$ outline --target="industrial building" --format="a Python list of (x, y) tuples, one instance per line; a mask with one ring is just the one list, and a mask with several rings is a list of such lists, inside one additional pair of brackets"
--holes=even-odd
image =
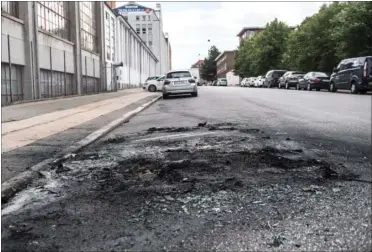
[(2, 106), (22, 100), (33, 100), (50, 98), (62, 96), (79, 95), (110, 91), (133, 86), (140, 86), (147, 76), (154, 73), (159, 60), (151, 51), (125, 19), (115, 14), (106, 2), (1, 2), (2, 27), (1, 34), (2, 45), (1, 50), (1, 76)]
[(171, 52), (170, 42), (168, 34), (163, 32), (163, 23), (161, 6), (158, 2), (156, 5), (156, 9), (149, 8), (133, 2), (129, 2), (129, 3), (114, 9), (120, 15), (124, 17), (135, 30), (137, 34), (138, 34), (159, 60), (156, 70), (156, 75), (162, 75), (171, 70), (171, 62), (170, 58)]

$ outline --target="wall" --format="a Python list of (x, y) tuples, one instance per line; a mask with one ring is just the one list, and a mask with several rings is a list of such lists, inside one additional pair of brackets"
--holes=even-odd
[[(234, 54), (235, 56), (234, 52), (225, 52), (223, 56), (222, 54), (221, 57), (222, 59), (225, 55), (226, 56), (225, 60), (221, 61), (220, 60), (220, 59), (217, 60), (217, 78), (226, 78), (226, 73), (234, 69), (235, 61)], [(225, 63), (226, 65), (226, 69), (224, 69)], [(222, 71), (218, 71), (220, 69), (222, 69)]]
[(39, 44), (38, 47), (38, 51), (39, 67), (43, 69), (50, 69), (61, 72), (65, 72), (65, 65), (66, 67), (66, 72), (70, 73), (74, 73), (74, 64), (73, 43), (43, 31), (39, 30), (38, 33), (38, 40)]
[(9, 63), (8, 44), (8, 36), (9, 34), (10, 48), (10, 55), (12, 64), (25, 65), (25, 40), (23, 30), (24, 28), (23, 21), (12, 17), (5, 14), (1, 18), (2, 23), (1, 36), (1, 61)]

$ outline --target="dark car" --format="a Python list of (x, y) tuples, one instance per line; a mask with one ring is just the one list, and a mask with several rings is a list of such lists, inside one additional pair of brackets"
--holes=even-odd
[(372, 89), (372, 56), (362, 56), (364, 57), (351, 58), (342, 60), (337, 67), (334, 68), (331, 76), (330, 83), (330, 91), (335, 92), (339, 89), (343, 89), (350, 90), (354, 94), (360, 93), (363, 94)]
[(287, 71), (279, 80), (279, 84), (278, 88), (281, 88), (286, 87), (284, 88), (289, 89), (292, 87), (296, 87), (297, 84), (299, 79), (303, 77), (305, 74), (304, 72), (294, 71)]
[(310, 72), (301, 78), (299, 79), (296, 88), (298, 90), (302, 90), (300, 89), (311, 91), (316, 88), (316, 91), (320, 91), (322, 89), (330, 90), (329, 89), (330, 78), (326, 73), (322, 72)]
[(269, 70), (265, 76), (264, 87), (268, 87), (269, 88), (274, 87), (278, 87), (279, 83), (279, 78), (283, 76), (287, 71), (288, 70)]

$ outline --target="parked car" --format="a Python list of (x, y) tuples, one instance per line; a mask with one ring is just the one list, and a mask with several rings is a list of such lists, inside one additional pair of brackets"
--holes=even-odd
[(265, 76), (265, 78), (264, 87), (268, 87), (269, 88), (274, 87), (278, 87), (279, 83), (279, 78), (284, 75), (287, 70), (269, 70)]
[(217, 82), (217, 86), (227, 86), (227, 79), (225, 78), (218, 78)]
[(178, 71), (171, 71), (166, 74), (163, 86), (163, 99), (167, 99), (170, 95), (189, 94), (190, 94), (195, 97), (198, 96), (196, 81), (188, 70), (180, 70)]
[(350, 90), (354, 94), (361, 93), (361, 94), (365, 93), (369, 90), (372, 90), (372, 56), (364, 56), (362, 57), (345, 59), (340, 62), (338, 66), (334, 68), (330, 80), (330, 91), (335, 92), (339, 89), (343, 89)]
[(243, 78), (243, 79), (240, 84), (241, 87), (246, 87), (247, 82), (248, 78)]
[(302, 78), (305, 74), (304, 72), (294, 71), (287, 71), (283, 76), (279, 78), (279, 82), (278, 87), (279, 89), (285, 87), (286, 89), (290, 89), (292, 87), (296, 87), (298, 82), (298, 79)]
[(262, 87), (263, 85), (264, 80), (265, 80), (264, 76), (258, 76), (255, 81), (254, 83), (255, 87)]
[(144, 83), (143, 88), (144, 90), (148, 89), (148, 81), (153, 80), (155, 80), (161, 77), (162, 76), (151, 76), (147, 78)]
[(299, 79), (297, 84), (296, 85), (296, 89), (299, 90), (303, 89), (304, 90), (312, 91), (312, 89), (316, 89), (316, 91), (320, 91), (322, 89), (330, 90), (329, 89), (330, 78), (326, 73), (322, 72), (310, 72), (306, 74), (305, 73), (304, 77)]
[(255, 85), (255, 81), (256, 77), (250, 77), (248, 81), (248, 86), (250, 87), (254, 87)]
[(145, 82), (144, 89), (146, 89), (151, 92), (161, 91), (163, 86), (163, 81), (164, 83), (165, 76), (162, 76), (156, 79), (152, 79)]

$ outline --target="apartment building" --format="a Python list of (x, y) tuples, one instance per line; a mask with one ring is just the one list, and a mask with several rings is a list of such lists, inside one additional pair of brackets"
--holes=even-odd
[(235, 61), (235, 51), (224, 51), (215, 59), (217, 68), (217, 78), (226, 78), (226, 74), (230, 71), (234, 69)]
[(161, 5), (158, 3), (156, 3), (156, 8), (154, 9), (133, 2), (129, 2), (129, 3), (122, 6), (116, 8), (115, 10), (118, 14), (123, 16), (124, 19), (128, 21), (130, 25), (134, 28), (136, 32), (146, 44), (152, 51), (159, 60), (156, 70), (156, 75), (161, 75), (165, 73), (171, 69), (170, 64), (170, 43), (169, 36), (163, 32), (163, 25)]

